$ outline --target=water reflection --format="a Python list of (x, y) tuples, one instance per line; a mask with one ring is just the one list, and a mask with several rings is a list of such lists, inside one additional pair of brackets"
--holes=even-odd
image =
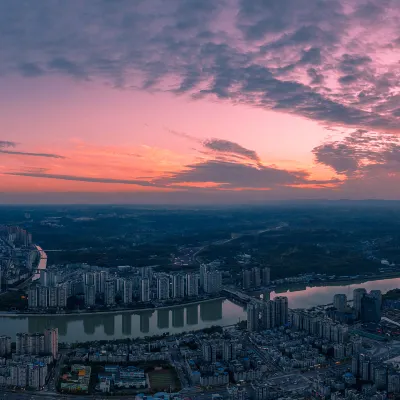
[(157, 328), (161, 330), (162, 329), (168, 329), (169, 327), (169, 316), (170, 310), (168, 309), (161, 309), (157, 310)]
[(271, 292), (271, 299), (277, 296), (287, 296), (289, 301), (289, 307), (294, 308), (307, 308), (315, 306), (315, 305), (328, 304), (332, 302), (334, 294), (339, 293), (346, 294), (348, 299), (351, 300), (353, 296), (353, 290), (357, 288), (364, 288), (368, 291), (378, 289), (385, 293), (390, 290), (396, 288), (400, 288), (400, 278), (395, 278), (391, 279), (387, 279), (374, 281), (360, 282), (350, 284), (346, 283), (340, 284), (331, 283), (330, 285), (314, 286), (296, 285), (290, 288), (277, 290), (276, 292)]
[(198, 310), (199, 306), (197, 305), (190, 305), (186, 307), (186, 324), (191, 326), (192, 325), (197, 325), (198, 323)]
[(146, 334), (150, 332), (150, 319), (154, 312), (155, 311), (144, 311), (140, 313), (140, 332)]
[[(216, 300), (198, 304), (162, 309), (114, 314), (95, 314), (60, 316), (50, 317), (46, 316), (24, 317), (0, 317), (0, 333), (14, 338), (16, 332), (41, 332), (48, 327), (55, 327), (59, 329), (60, 340), (69, 342), (131, 337), (140, 337), (161, 334), (166, 332), (175, 333), (205, 328), (215, 324), (224, 325), (230, 325), (247, 318), (244, 308), (227, 300)], [(338, 285), (314, 287), (308, 287), (304, 290), (296, 291), (289, 291), (271, 292), (271, 299), (279, 295), (288, 296), (290, 308), (305, 308), (321, 304), (331, 303), (335, 293), (344, 293), (351, 299), (354, 288), (364, 287), (368, 290), (379, 289), (384, 293), (392, 289), (400, 287), (400, 278), (373, 281), (348, 285)]]
[(228, 325), (236, 323), (239, 318), (244, 319), (246, 315), (243, 307), (226, 300), (216, 300), (214, 301), (171, 308), (114, 314), (95, 314), (56, 316), (12, 317), (0, 317), (1, 333), (14, 337), (16, 332), (41, 332), (50, 326), (59, 328), (60, 341), (70, 342), (130, 337), (140, 337), (165, 333), (166, 332), (175, 333), (208, 327), (214, 324)]
[(172, 311), (172, 326), (175, 328), (180, 328), (184, 326), (184, 307), (181, 307), (177, 308), (173, 308)]
[(127, 336), (131, 336), (132, 332), (132, 315), (128, 313), (124, 313), (123, 315), (122, 313), (122, 335)]
[(201, 303), (200, 306), (200, 318), (204, 321), (217, 321), (221, 319), (222, 319), (222, 303), (223, 302), (214, 304), (216, 303), (206, 302), (208, 303)]

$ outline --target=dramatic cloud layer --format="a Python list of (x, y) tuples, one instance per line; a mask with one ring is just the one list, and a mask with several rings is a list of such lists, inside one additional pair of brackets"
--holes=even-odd
[[(0, 141), (0, 174), (7, 188), (20, 178), (26, 186), (33, 180), (32, 190), (42, 190), (49, 183), (61, 191), (67, 183), (76, 189), (136, 186), (149, 191), (160, 189), (164, 191), (274, 192), (273, 196), (328, 194), (373, 196), (380, 190), (390, 197), (399, 197), (394, 190), (400, 182), (400, 0), (66, 0), (2, 0), (0, 4), (0, 35), (1, 41), (0, 78), (8, 87), (0, 97), (14, 114), (0, 129), (9, 140)], [(145, 126), (130, 128), (143, 111), (140, 99), (126, 107), (109, 102), (98, 111), (90, 113), (91, 99), (80, 107), (82, 127), (75, 123), (74, 95), (51, 86), (54, 82), (90, 90), (101, 87), (119, 95), (153, 96), (154, 104), (147, 105)], [(235, 110), (249, 109), (265, 116), (265, 121), (257, 120), (260, 135), (254, 140), (252, 116), (242, 125), (239, 134), (235, 129), (240, 117), (230, 119), (226, 111), (220, 123), (218, 112), (185, 114), (180, 108), (168, 104), (170, 99), (177, 103), (210, 104), (228, 108), (234, 117)], [(280, 130), (280, 123), (270, 124), (268, 118), (282, 114), (291, 123)], [(152, 135), (152, 125), (160, 124), (163, 135), (179, 143), (174, 146), (156, 134)], [(27, 115), (18, 112), (24, 94), (32, 96)], [(37, 99), (25, 86), (39, 81)], [(64, 137), (52, 127), (61, 119)], [(167, 118), (176, 108), (180, 111), (175, 120)], [(311, 124), (297, 130), (297, 121)], [(35, 133), (44, 132), (41, 141), (36, 141)], [(190, 124), (199, 114), (203, 117), (194, 125)], [(199, 129), (207, 119), (209, 129)], [(141, 139), (133, 140), (139, 130)], [(25, 126), (37, 126), (31, 132)], [(163, 96), (169, 100), (157, 103)], [(82, 145), (80, 135), (88, 142)], [(99, 117), (106, 112), (109, 119)], [(127, 113), (130, 117), (119, 123)], [(333, 133), (327, 138), (322, 134)]]
[(400, 170), (400, 139), (396, 136), (379, 134), (362, 130), (358, 130), (338, 141), (328, 142), (312, 150), (318, 163), (323, 164), (332, 168), (338, 173), (347, 175), (351, 177), (365, 178), (377, 172), (385, 171), (385, 175), (394, 177)]
[(0, 3), (0, 35), (2, 39), (2, 60), (0, 73), (17, 73), (28, 77), (61, 74), (80, 80), (102, 80), (121, 88), (137, 87), (146, 90), (160, 90), (187, 94), (196, 97), (213, 96), (221, 99), (300, 115), (329, 124), (349, 125), (374, 129), (397, 130), (399, 125), (399, 37), (398, 24), (400, 9), (397, 0), (226, 0), (217, 2), (212, 0), (156, 0), (118, 1), (94, 0), (90, 2), (45, 0), (30, 2), (22, 0), (5, 0)]
[(6, 148), (15, 148), (17, 145), (17, 143), (9, 141), (0, 141), (0, 154), (6, 154), (23, 156), (38, 157), (53, 158), (58, 159), (62, 159), (66, 158), (62, 156), (57, 154), (47, 153), (41, 153), (27, 152), (21, 151), (9, 150)]
[(246, 158), (253, 161), (258, 162), (260, 161), (259, 157), (255, 151), (247, 149), (236, 143), (231, 141), (218, 139), (209, 139), (204, 142), (204, 147), (213, 151), (218, 152), (231, 154), (240, 156), (246, 159)]

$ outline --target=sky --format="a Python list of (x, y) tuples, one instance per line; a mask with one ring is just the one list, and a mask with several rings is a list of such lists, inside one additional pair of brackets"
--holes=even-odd
[(397, 0), (74, 0), (1, 0), (0, 8), (0, 203), (219, 203), (260, 203), (271, 200), (322, 199), (400, 199), (400, 4)]

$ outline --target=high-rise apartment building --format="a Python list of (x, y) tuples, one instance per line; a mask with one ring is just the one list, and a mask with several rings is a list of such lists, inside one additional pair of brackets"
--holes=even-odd
[(270, 268), (268, 267), (264, 267), (262, 270), (262, 284), (265, 286), (269, 286), (271, 282), (270, 277)]
[(367, 294), (366, 289), (362, 288), (358, 288), (353, 290), (353, 307), (356, 313), (356, 318), (360, 317), (361, 313), (361, 302), (362, 298)]
[(202, 352), (204, 361), (210, 363), (215, 363), (217, 358), (217, 349), (215, 343), (211, 342), (204, 342), (202, 345)]
[(93, 272), (86, 272), (84, 275), (84, 284), (90, 286), (95, 285), (95, 273)]
[(205, 264), (201, 264), (200, 267), (200, 286), (202, 290), (204, 290), (205, 284), (205, 278), (206, 274), (210, 271), (210, 267), (209, 266)]
[(260, 268), (256, 267), (253, 267), (251, 271), (252, 277), (252, 286), (256, 288), (257, 288), (261, 286), (261, 273)]
[(48, 287), (55, 286), (57, 283), (57, 275), (56, 271), (49, 270), (45, 269), (41, 269), (43, 270), (40, 270), (40, 285), (43, 286)]
[(133, 282), (130, 280), (124, 280), (122, 292), (122, 299), (124, 304), (128, 304), (132, 303), (133, 295)]
[(105, 283), (105, 295), (104, 297), (106, 306), (107, 305), (114, 305), (115, 303), (116, 290), (115, 281), (113, 280), (107, 280)]
[(85, 303), (86, 307), (90, 307), (95, 305), (96, 299), (96, 292), (95, 285), (93, 284), (86, 284), (85, 286), (84, 295)]
[(216, 271), (211, 271), (207, 272), (204, 278), (204, 290), (205, 292), (210, 294), (215, 293), (219, 293), (222, 289), (222, 274), (220, 271), (214, 270)]
[(145, 278), (141, 280), (140, 295), (140, 301), (143, 302), (149, 302), (150, 300), (150, 283), (148, 278)]
[(283, 326), (287, 324), (288, 322), (288, 298), (284, 296), (279, 296), (274, 298), (275, 308), (275, 322), (277, 326)]
[(251, 286), (252, 279), (252, 274), (250, 270), (245, 269), (245, 270), (242, 271), (242, 288), (245, 289), (245, 290), (250, 288)]
[(10, 337), (3, 335), (1, 336), (0, 337), (0, 357), (4, 357), (10, 354), (11, 354), (11, 337)]
[(259, 329), (259, 307), (257, 302), (252, 302), (247, 304), (247, 330), (250, 332), (257, 332)]
[(271, 329), (276, 326), (275, 313), (275, 302), (273, 301), (267, 300), (269, 301), (265, 301), (262, 303), (261, 316), (261, 328), (267, 330)]
[(377, 299), (377, 306), (379, 310), (382, 308), (382, 292), (379, 290), (371, 290), (370, 293), (371, 296)]
[(38, 291), (36, 286), (33, 286), (29, 288), (28, 293), (28, 307), (31, 308), (37, 308), (38, 306)]
[(333, 307), (337, 309), (340, 312), (346, 311), (345, 310), (347, 306), (347, 296), (344, 294), (335, 294), (333, 300)]
[(360, 315), (361, 321), (365, 323), (368, 322), (373, 322), (378, 323), (381, 319), (381, 310), (379, 306), (379, 298), (375, 297), (370, 294), (364, 295), (361, 299), (361, 308)]
[(100, 271), (99, 282), (100, 285), (99, 290), (100, 293), (105, 293), (106, 283), (108, 279), (108, 271)]
[(222, 349), (222, 359), (225, 361), (235, 360), (236, 358), (236, 353), (237, 347), (235, 342), (229, 341), (224, 341)]
[(193, 273), (190, 273), (186, 275), (186, 295), (189, 297), (194, 297), (198, 296), (199, 292), (199, 279), (198, 275)]
[(174, 298), (181, 298), (185, 297), (185, 279), (184, 275), (180, 274), (176, 274), (178, 275), (173, 275), (172, 284), (173, 299)]
[(168, 275), (164, 274), (157, 277), (157, 299), (160, 300), (165, 300), (170, 298), (170, 279)]
[(54, 360), (55, 359), (56, 359), (58, 355), (58, 328), (54, 328), (50, 329), (46, 329), (44, 332), (44, 344), (45, 352), (52, 355)]

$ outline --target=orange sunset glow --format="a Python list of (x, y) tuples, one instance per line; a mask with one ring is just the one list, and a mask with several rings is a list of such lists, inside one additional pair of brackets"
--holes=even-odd
[(0, 34), (3, 52), (0, 62), (0, 203), (63, 202), (235, 203), (301, 199), (329, 199), (400, 198), (400, 78), (398, 66), (400, 61), (399, 7), (395, 0), (385, 2), (357, 0), (286, 0), (282, 2), (254, 0), (198, 1), (193, 0), (93, 2), (40, 0), (33, 2), (6, 0), (0, 3)]

